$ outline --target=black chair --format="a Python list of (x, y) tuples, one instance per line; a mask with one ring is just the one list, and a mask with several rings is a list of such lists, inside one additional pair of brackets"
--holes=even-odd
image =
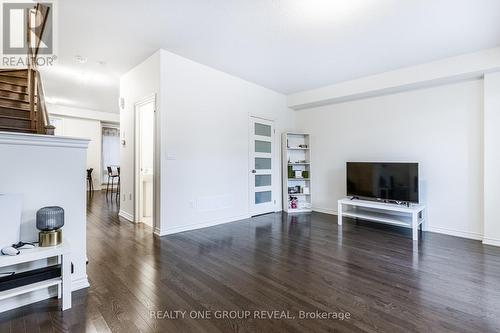
[(87, 190), (89, 191), (93, 191), (94, 189), (93, 185), (93, 181), (92, 176), (93, 168), (91, 168), (86, 170), (87, 174)]
[[(119, 192), (119, 182), (120, 184), (119, 177), (119, 172), (118, 170), (118, 174), (115, 174), (113, 171), (111, 166), (107, 166), (108, 178), (106, 189), (106, 195), (107, 195), (109, 191), (110, 181), (111, 179), (111, 196), (113, 193), (114, 182), (115, 178), (118, 178), (117, 187), (118, 185), (117, 192), (118, 194)], [(117, 169), (119, 170), (119, 168)]]
[(119, 197), (121, 187), (120, 176), (120, 167), (117, 167), (118, 180), (117, 193)]

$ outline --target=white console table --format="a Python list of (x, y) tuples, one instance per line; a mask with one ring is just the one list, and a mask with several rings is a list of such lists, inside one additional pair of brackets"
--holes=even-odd
[(401, 205), (356, 199), (345, 198), (338, 200), (338, 225), (342, 225), (342, 217), (358, 218), (364, 220), (373, 221), (388, 224), (413, 228), (412, 229), (412, 237), (414, 241), (418, 240), (418, 228), (426, 220), (426, 207), (422, 204), (410, 204), (410, 206)]
[(57, 257), (58, 261), (61, 265), (61, 277), (46, 280), (19, 287), (6, 290), (0, 292), (0, 300), (5, 299), (23, 294), (57, 285), (58, 287), (58, 298), (62, 298), (61, 307), (62, 311), (71, 308), (71, 268), (70, 249), (68, 245), (64, 243), (60, 245), (51, 247), (37, 247), (24, 249), (20, 249), (21, 253), (15, 256), (0, 255), (0, 268), (19, 264), (53, 257)]

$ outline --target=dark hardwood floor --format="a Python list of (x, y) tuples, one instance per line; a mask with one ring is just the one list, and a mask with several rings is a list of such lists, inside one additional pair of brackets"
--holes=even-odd
[[(336, 217), (317, 213), (292, 217), (282, 214), (273, 214), (205, 229), (159, 238), (153, 238), (151, 228), (129, 223), (118, 218), (116, 202), (96, 193), (88, 203), (88, 272), (91, 288), (73, 293), (73, 308), (63, 313), (58, 311), (56, 298), (0, 314), (0, 332), (223, 332), (500, 332), (500, 248), (483, 246), (480, 242), (424, 232), (418, 248), (414, 247), (408, 231), (386, 226), (347, 220), (341, 231), (337, 228)], [(196, 311), (206, 316), (222, 315), (223, 310), (252, 311), (247, 319), (180, 319), (165, 318), (174, 310), (187, 311), (186, 318)], [(300, 311), (350, 314), (350, 319), (298, 319)], [(288, 311), (295, 319), (255, 319), (256, 311)]]

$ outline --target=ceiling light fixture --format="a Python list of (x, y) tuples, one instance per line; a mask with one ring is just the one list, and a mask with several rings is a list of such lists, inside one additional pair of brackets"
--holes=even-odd
[(308, 24), (336, 22), (342, 21), (351, 17), (362, 9), (364, 9), (374, 2), (372, 0), (291, 0), (292, 14), (298, 20)]
[(74, 58), (76, 62), (80, 64), (84, 64), (87, 63), (88, 59), (85, 57), (78, 55), (76, 56), (74, 57), (76, 58)]
[(85, 85), (106, 86), (113, 86), (118, 84), (119, 80), (112, 76), (103, 74), (102, 72), (94, 71), (83, 70), (77, 66), (72, 67), (61, 65), (53, 66), (44, 70), (45, 71), (45, 75), (50, 76), (58, 77), (60, 78), (78, 82)]

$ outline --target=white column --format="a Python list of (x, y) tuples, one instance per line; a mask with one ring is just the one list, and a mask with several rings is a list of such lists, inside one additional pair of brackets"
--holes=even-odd
[(500, 184), (500, 152), (499, 148), (500, 138), (500, 72), (498, 72), (484, 75), (484, 234), (483, 243), (487, 244), (500, 246), (500, 188), (498, 184)]

